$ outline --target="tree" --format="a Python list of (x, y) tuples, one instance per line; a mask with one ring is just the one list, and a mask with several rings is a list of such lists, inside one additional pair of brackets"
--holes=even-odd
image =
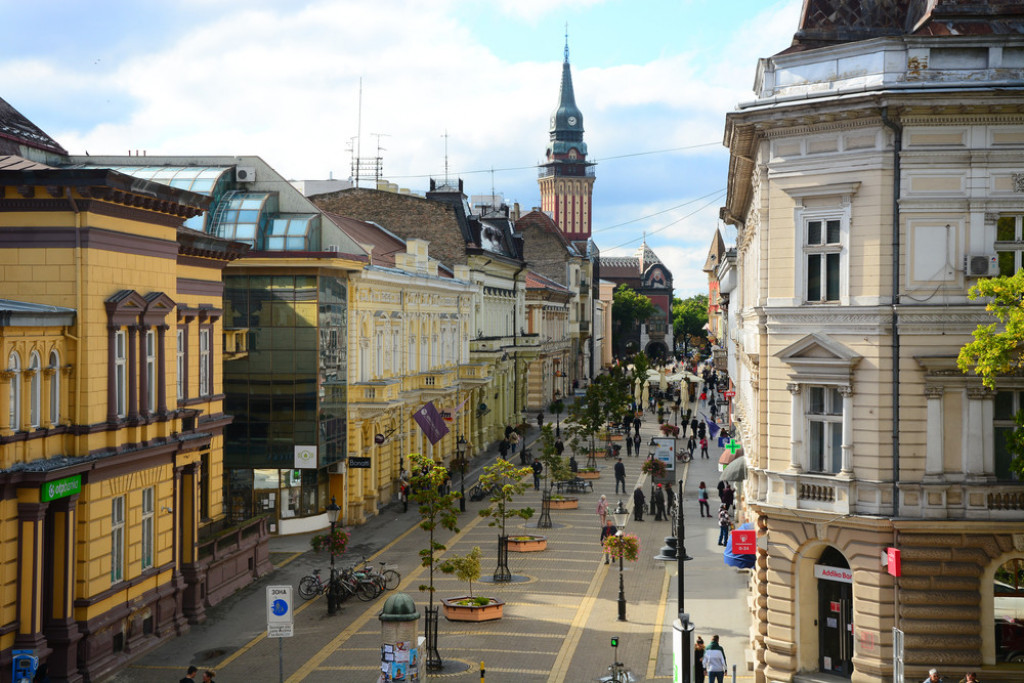
[[(638, 293), (626, 284), (620, 284), (613, 293), (612, 315), (617, 351), (621, 355), (630, 351), (634, 351), (640, 325), (646, 322), (650, 317), (654, 315), (657, 309), (648, 297)], [(628, 348), (632, 342), (634, 349)]]
[(674, 339), (683, 345), (683, 356), (688, 356), (690, 348), (697, 346), (703, 348), (707, 343), (707, 331), (705, 327), (708, 321), (708, 295), (699, 294), (683, 299), (673, 297), (672, 310)]
[[(998, 378), (1019, 373), (1024, 367), (1024, 268), (1013, 275), (980, 280), (967, 294), (971, 300), (987, 296), (986, 310), (999, 321), (979, 326), (973, 333), (974, 340), (961, 348), (957, 361), (958, 366), (963, 373), (973, 372), (981, 378), (984, 385), (990, 389), (995, 389)], [(1017, 428), (1007, 436), (1007, 450), (1015, 456), (1010, 468), (1020, 476), (1024, 476), (1024, 410), (1020, 410), (1015, 417)]]
[(448, 548), (435, 539), (435, 530), (439, 527), (457, 533), (458, 511), (455, 503), (461, 495), (457, 490), (443, 495), (440, 490), (448, 475), (447, 470), (427, 456), (414, 453), (409, 455), (411, 471), (410, 480), (410, 499), (417, 504), (421, 519), (419, 527), (429, 533), (429, 542), (427, 547), (419, 551), (422, 566), (429, 569), (429, 584), (419, 586), (419, 590), (428, 592), (430, 596), (430, 606), (433, 610), (433, 573), (437, 558)]
[(507, 565), (507, 542), (506, 523), (508, 518), (515, 517), (529, 519), (535, 511), (530, 507), (516, 509), (512, 507), (512, 500), (526, 491), (527, 485), (525, 479), (533, 474), (532, 467), (517, 467), (505, 460), (499, 458), (493, 465), (485, 466), (479, 480), (482, 488), (493, 490), (488, 506), (479, 512), (480, 516), (491, 520), (487, 525), (499, 527), (498, 565), (493, 576), (494, 581), (511, 581), (511, 573)]

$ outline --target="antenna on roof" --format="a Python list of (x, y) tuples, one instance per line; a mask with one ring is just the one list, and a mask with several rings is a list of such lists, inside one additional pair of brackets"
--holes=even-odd
[(445, 185), (448, 185), (449, 177), (448, 145), (448, 139), (449, 135), (446, 128), (442, 136), (440, 136), (444, 138), (444, 169)]

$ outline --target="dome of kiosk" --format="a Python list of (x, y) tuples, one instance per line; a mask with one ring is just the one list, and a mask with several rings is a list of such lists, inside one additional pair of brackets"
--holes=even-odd
[(379, 617), (380, 621), (412, 621), (417, 620), (420, 616), (413, 599), (407, 593), (398, 593), (388, 598), (385, 602)]

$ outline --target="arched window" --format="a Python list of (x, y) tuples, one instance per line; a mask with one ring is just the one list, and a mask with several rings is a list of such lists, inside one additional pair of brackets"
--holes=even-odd
[(51, 378), (49, 390), (49, 409), (50, 423), (57, 426), (60, 422), (60, 360), (58, 352), (55, 350), (50, 352), (49, 361), (49, 368), (54, 371)]
[(21, 426), (21, 365), (20, 356), (15, 352), (11, 352), (8, 363), (8, 370), (13, 374), (10, 381), (9, 414), (9, 425), (12, 430), (18, 431)]
[(30, 401), (29, 412), (29, 417), (30, 427), (36, 428), (40, 427), (41, 415), (41, 361), (38, 352), (32, 352), (30, 356), (29, 365), (29, 397)]

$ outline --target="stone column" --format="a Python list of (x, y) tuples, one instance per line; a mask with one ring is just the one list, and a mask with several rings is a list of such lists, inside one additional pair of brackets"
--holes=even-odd
[(843, 398), (842, 436), (841, 451), (841, 468), (840, 475), (846, 477), (852, 476), (853, 472), (852, 462), (853, 454), (853, 409), (852, 402), (853, 390), (851, 386), (841, 386), (838, 390)]
[(991, 446), (991, 436), (986, 436), (987, 429), (984, 420), (984, 402), (990, 392), (983, 387), (972, 387), (967, 389), (968, 409), (967, 442), (964, 450), (963, 471), (970, 478), (983, 477), (986, 459), (986, 445)]
[(38, 368), (33, 368), (27, 367), (22, 369), (20, 387), (21, 399), (20, 406), (21, 406), (19, 431), (31, 432), (33, 428), (31, 424), (31, 420), (33, 405), (31, 388), (35, 377), (38, 372)]
[(138, 373), (139, 375), (137, 338), (138, 326), (130, 325), (127, 329), (127, 338), (128, 356), (126, 366), (126, 372), (128, 379), (127, 416), (128, 420), (136, 421), (139, 417), (138, 388)]
[[(43, 377), (45, 378), (42, 384), (40, 401), (41, 407), (41, 418), (40, 423), (42, 427), (51, 428), (57, 426), (57, 424), (52, 413), (50, 397), (52, 393), (54, 380), (58, 375), (58, 369), (53, 367), (47, 367), (42, 370)], [(60, 398), (58, 394), (57, 399), (59, 403)]]
[(801, 393), (801, 385), (796, 383), (789, 383), (786, 388), (791, 394), (791, 432), (790, 441), (791, 445), (790, 462), (790, 471), (801, 472), (805, 469), (802, 464), (804, 459), (802, 437), (802, 427), (803, 405)]
[(6, 436), (13, 433), (15, 426), (10, 424), (10, 412), (11, 408), (10, 403), (11, 383), (18, 373), (9, 370), (2, 370), (0, 373), (0, 435)]
[(926, 385), (925, 392), (927, 403), (926, 444), (925, 479), (941, 480), (944, 470), (944, 441), (943, 398), (944, 390), (941, 386), (933, 385)]

